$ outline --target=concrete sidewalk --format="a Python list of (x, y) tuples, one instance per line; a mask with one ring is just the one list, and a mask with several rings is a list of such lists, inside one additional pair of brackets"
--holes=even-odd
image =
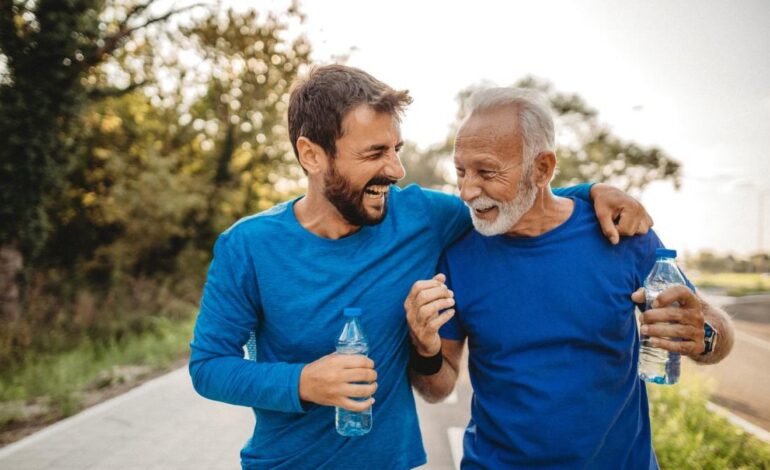
[[(186, 366), (150, 381), (124, 394), (93, 407), (0, 449), (0, 470), (195, 470), (240, 470), (239, 451), (250, 435), (254, 420), (251, 409), (223, 404), (202, 398), (193, 390)], [(419, 470), (455, 470), (461, 450), (461, 436), (455, 437), (454, 448), (450, 448), (449, 431), (463, 428), (468, 419), (468, 404), (471, 392), (469, 382), (461, 385), (460, 401), (455, 397), (444, 404), (428, 405), (418, 398), (417, 404), (430, 464), (423, 466)]]
[(194, 392), (186, 367), (182, 368), (143, 384), (120, 396), (97, 405), (0, 450), (0, 470), (30, 470), (37, 469), (78, 470), (95, 469), (114, 470), (240, 469), (239, 450), (250, 435), (254, 417), (250, 409), (222, 404), (204, 399)]

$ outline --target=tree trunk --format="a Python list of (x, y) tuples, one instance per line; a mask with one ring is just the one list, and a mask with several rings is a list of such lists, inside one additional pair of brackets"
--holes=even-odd
[(20, 309), (19, 304), (19, 276), (23, 263), (23, 258), (21, 253), (17, 247), (13, 244), (9, 244), (0, 246), (0, 321), (16, 320), (18, 318)]

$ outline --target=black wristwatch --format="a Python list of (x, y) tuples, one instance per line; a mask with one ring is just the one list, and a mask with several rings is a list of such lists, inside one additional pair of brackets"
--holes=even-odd
[(718, 331), (708, 322), (704, 322), (704, 346), (705, 344), (704, 352), (700, 355), (706, 355), (710, 353), (715, 349), (717, 341), (718, 335)]

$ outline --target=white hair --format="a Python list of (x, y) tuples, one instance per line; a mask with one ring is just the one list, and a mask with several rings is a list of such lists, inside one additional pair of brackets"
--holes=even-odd
[(555, 152), (554, 125), (550, 106), (542, 94), (529, 89), (509, 87), (480, 89), (472, 94), (469, 105), (468, 117), (475, 112), (505, 106), (511, 106), (515, 108), (519, 119), (523, 150), (523, 159), (525, 168), (529, 168), (538, 154), (545, 151)]

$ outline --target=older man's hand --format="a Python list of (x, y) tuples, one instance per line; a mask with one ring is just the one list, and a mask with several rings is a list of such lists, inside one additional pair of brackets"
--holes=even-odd
[(612, 244), (618, 244), (620, 235), (628, 236), (647, 233), (654, 223), (647, 211), (637, 200), (620, 190), (610, 185), (598, 183), (591, 186), (590, 195), (594, 202), (595, 213), (604, 234)]
[[(701, 300), (688, 288), (682, 285), (677, 285), (669, 288), (660, 293), (653, 303), (651, 308), (644, 312), (640, 317), (642, 334), (650, 337), (651, 345), (659, 348), (689, 356), (697, 356), (703, 353), (705, 348), (704, 339), (704, 314)], [(632, 301), (641, 304), (645, 302), (644, 289), (640, 288), (632, 294)]]
[[(423, 280), (415, 282), (404, 304), (408, 324), (412, 341), (418, 353), (422, 356), (428, 357), (436, 355), (441, 349), (441, 339), (438, 332), (442, 325), (451, 319), (454, 314), (454, 294), (445, 284), (446, 278), (444, 274), (438, 274), (429, 280)], [(442, 313), (438, 313), (442, 310), (446, 310)]]

